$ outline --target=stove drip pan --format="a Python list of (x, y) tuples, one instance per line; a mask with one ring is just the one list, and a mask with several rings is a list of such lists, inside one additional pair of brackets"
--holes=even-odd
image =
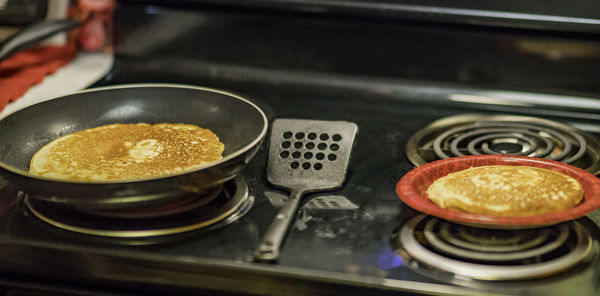
[(412, 136), (407, 143), (406, 152), (407, 157), (413, 165), (418, 166), (437, 160), (466, 155), (497, 154), (504, 154), (528, 156), (559, 161), (576, 166), (594, 174), (600, 173), (600, 143), (591, 135), (567, 125), (553, 121), (530, 117), (501, 115), (497, 116), (481, 115), (459, 115), (441, 119), (432, 123)]
[[(104, 212), (86, 211), (25, 196), (24, 203), (29, 211), (36, 217), (58, 228), (80, 233), (98, 236), (124, 238), (137, 238), (152, 237), (176, 234), (204, 228), (217, 228), (234, 222), (246, 213), (251, 207), (254, 201), (253, 196), (249, 194), (249, 188), (247, 184), (240, 176), (227, 182), (220, 188), (196, 199), (180, 201), (176, 204), (169, 204), (162, 207), (157, 207), (146, 209), (136, 212), (132, 210), (111, 212)], [(163, 215), (158, 215), (163, 211)], [(184, 210), (175, 210), (177, 208)]]
[(542, 228), (527, 230), (496, 230), (476, 228), (453, 223), (430, 216), (418, 215), (403, 225), (393, 238), (398, 253), (414, 267), (423, 267), (448, 274), (455, 278), (495, 281), (521, 280), (541, 278), (557, 274), (572, 268), (592, 257), (595, 243), (584, 226), (577, 221), (573, 221)]

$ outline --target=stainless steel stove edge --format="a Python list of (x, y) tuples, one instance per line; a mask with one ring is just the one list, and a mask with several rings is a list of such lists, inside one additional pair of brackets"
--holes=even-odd
[(47, 278), (48, 274), (53, 274), (53, 280), (81, 285), (100, 285), (105, 288), (118, 287), (124, 291), (155, 291), (165, 290), (171, 293), (206, 292), (217, 291), (234, 294), (283, 295), (338, 295), (346, 293), (365, 295), (428, 295), (449, 296), (454, 295), (477, 296), (498, 296), (503, 294), (479, 291), (473, 289), (456, 286), (381, 278), (356, 274), (352, 275), (341, 273), (297, 268), (285, 266), (238, 261), (189, 257), (176, 258), (165, 256), (145, 256), (134, 251), (112, 251), (105, 249), (84, 249), (74, 246), (68, 247), (16, 239), (4, 238), (0, 243), (0, 284), (11, 284), (2, 277), (2, 273), (26, 275), (34, 279), (37, 275)]

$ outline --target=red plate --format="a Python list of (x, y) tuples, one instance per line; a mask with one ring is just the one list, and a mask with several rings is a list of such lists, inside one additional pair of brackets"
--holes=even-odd
[[(400, 199), (409, 206), (421, 212), (447, 220), (468, 225), (489, 228), (513, 229), (541, 227), (579, 218), (594, 210), (600, 208), (600, 179), (588, 172), (576, 167), (560, 162), (537, 158), (507, 155), (478, 155), (476, 156), (464, 156), (435, 161), (419, 167), (411, 171), (401, 178), (396, 187), (396, 192)], [(584, 198), (581, 203), (570, 209), (560, 212), (524, 217), (498, 217), (476, 214), (441, 208), (427, 198), (426, 190), (435, 180), (451, 173), (477, 166), (486, 166), (489, 165), (506, 165), (539, 167), (559, 172), (575, 178), (580, 182), (584, 190)]]

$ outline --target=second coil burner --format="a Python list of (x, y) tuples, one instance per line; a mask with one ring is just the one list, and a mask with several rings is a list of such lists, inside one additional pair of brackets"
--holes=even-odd
[(497, 154), (519, 155), (560, 161), (583, 169), (593, 174), (600, 174), (600, 143), (592, 136), (571, 126), (557, 122), (533, 117), (501, 115), (495, 116), (472, 114), (474, 115), (461, 115), (444, 118), (432, 123), (412, 136), (407, 143), (406, 154), (413, 165), (418, 166), (437, 160), (466, 155)]
[(25, 196), (24, 201), (27, 208), (34, 216), (55, 227), (79, 233), (98, 236), (124, 238), (137, 238), (152, 237), (176, 234), (204, 228), (224, 226), (235, 221), (245, 214), (252, 206), (254, 199), (250, 194), (248, 185), (240, 176), (205, 195), (151, 208), (142, 209), (138, 211), (133, 210), (107, 211), (89, 211), (57, 204)]
[(575, 221), (529, 230), (497, 230), (483, 229), (456, 224), (425, 215), (417, 215), (402, 226), (394, 237), (398, 253), (413, 266), (444, 272), (458, 278), (492, 281), (522, 280), (546, 277), (571, 269), (593, 256), (597, 244), (588, 231), (581, 223)]

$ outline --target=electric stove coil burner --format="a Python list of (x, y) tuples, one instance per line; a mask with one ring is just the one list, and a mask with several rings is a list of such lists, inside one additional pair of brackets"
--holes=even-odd
[[(431, 219), (425, 224), (424, 234), (427, 240), (435, 250), (448, 255), (471, 261), (486, 261), (501, 262), (522, 260), (526, 260), (530, 258), (539, 258), (545, 254), (553, 251), (564, 244), (569, 234), (568, 228), (564, 225), (558, 226), (558, 234), (554, 239), (549, 239), (549, 230), (545, 229), (539, 232), (524, 231), (516, 233), (512, 233), (508, 239), (497, 238), (497, 232), (490, 232), (486, 230), (477, 230), (481, 232), (476, 236), (461, 236), (460, 234), (465, 232), (465, 226), (460, 226), (457, 235), (450, 232), (450, 223), (444, 222), (438, 232), (433, 231), (435, 226), (439, 220), (435, 219)], [(526, 241), (525, 238), (531, 235), (532, 239)]]
[(199, 198), (200, 201), (193, 201), (182, 204), (184, 211), (174, 210), (169, 206), (163, 216), (156, 216), (157, 213), (161, 213), (159, 208), (145, 209), (139, 215), (131, 210), (113, 213), (86, 211), (28, 197), (23, 198), (27, 208), (33, 215), (49, 224), (59, 228), (80, 233), (106, 237), (135, 238), (151, 237), (176, 234), (203, 228), (217, 228), (234, 222), (246, 213), (251, 207), (254, 201), (247, 184), (240, 176), (225, 183), (222, 189), (212, 196), (214, 192)]
[(499, 230), (481, 229), (452, 223), (429, 216), (420, 215), (413, 218), (402, 226), (396, 238), (400, 255), (417, 267), (421, 264), (428, 268), (449, 273), (456, 277), (484, 280), (520, 280), (546, 277), (569, 269), (591, 257), (595, 242), (579, 222), (569, 222), (539, 229), (523, 230)]
[[(433, 147), (436, 155), (443, 159), (455, 156), (490, 154), (508, 154), (535, 157), (565, 162), (569, 164), (581, 159), (586, 150), (587, 142), (580, 134), (569, 134), (567, 130), (553, 129), (539, 125), (499, 122), (483, 122), (462, 126), (448, 130), (437, 137), (434, 141)], [(560, 153), (554, 155), (555, 147), (553, 139), (558, 141), (561, 146)], [(451, 155), (446, 154), (443, 147), (444, 142), (449, 144)], [(466, 147), (465, 153), (458, 147)], [(572, 139), (574, 145), (570, 144)]]
[(496, 154), (508, 154), (550, 159), (574, 165), (595, 174), (600, 172), (600, 144), (591, 136), (570, 126), (557, 122), (529, 117), (513, 116), (459, 115), (438, 120), (415, 134), (407, 143), (407, 156), (414, 165), (419, 166), (432, 161), (467, 155)]

